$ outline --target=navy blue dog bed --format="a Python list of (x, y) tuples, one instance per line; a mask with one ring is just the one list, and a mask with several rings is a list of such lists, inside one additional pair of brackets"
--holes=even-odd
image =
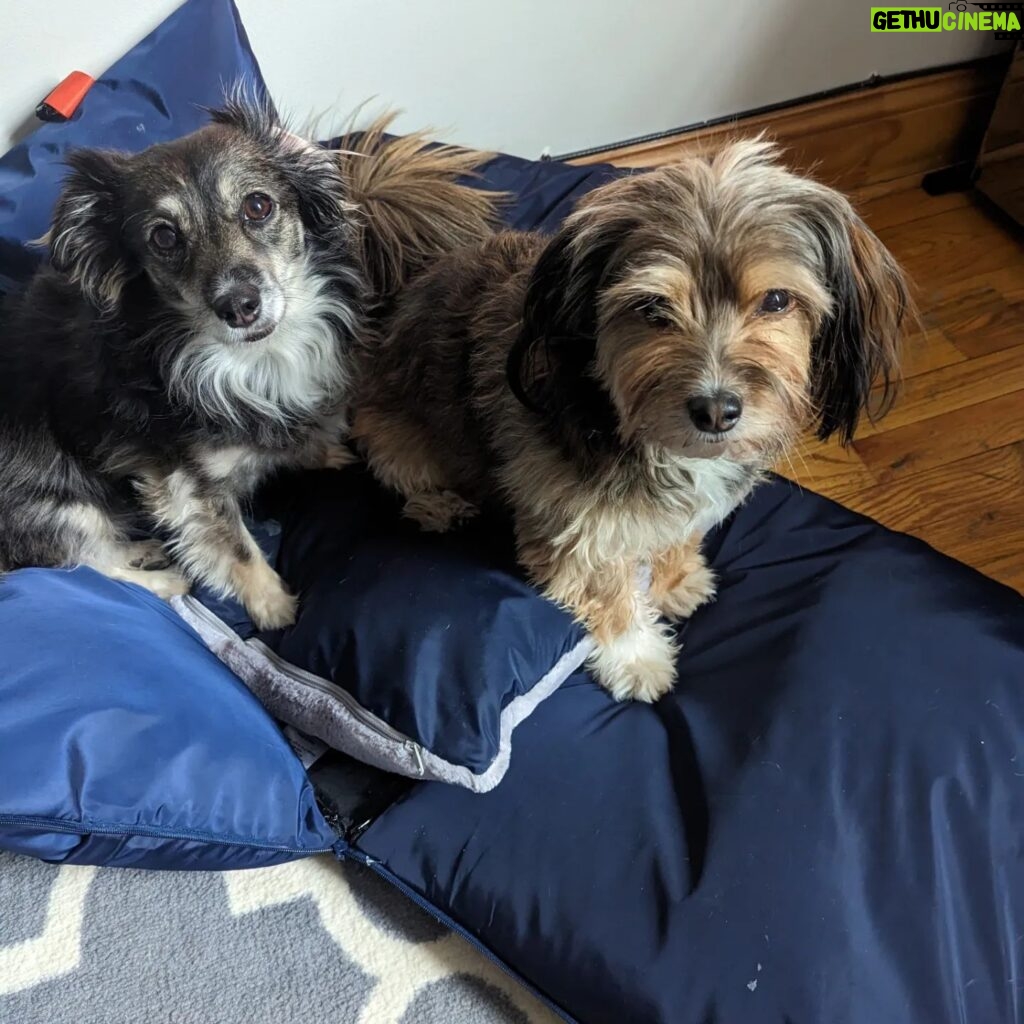
[[(303, 601), (299, 623), (282, 633), (258, 635), (237, 607), (198, 596), (185, 608), (200, 632), (151, 595), (86, 570), (14, 572), (0, 581), (0, 847), (56, 861), (170, 868), (253, 867), (327, 850), (364, 863), (474, 941), (572, 1021), (648, 1024), (1002, 1024), (1021, 1020), (1024, 959), (1024, 599), (969, 568), (779, 478), (764, 487), (707, 540), (720, 595), (683, 627), (677, 690), (653, 706), (616, 704), (578, 668), (587, 643), (563, 614), (536, 596), (517, 575), (508, 528), (493, 520), (444, 539), (420, 537), (360, 469), (295, 476), (267, 490), (255, 511), (259, 536)], [(72, 123), (48, 127), (0, 161), (0, 275), (13, 286), (39, 257), (22, 243), (40, 232), (59, 185), (55, 160), (67, 145), (141, 146), (195, 128), (195, 103), (215, 104), (221, 84), (244, 74), (258, 87), (258, 70), (229, 0), (191, 0), (99, 82)], [(321, 756), (307, 773), (284, 732), (209, 647), (231, 664), (269, 666), (260, 695), (272, 703), (293, 684), (332, 699), (360, 729), (369, 766), (337, 752)], [(500, 157), (488, 165), (486, 186), (513, 192), (511, 223), (554, 227), (579, 195), (616, 172)]]

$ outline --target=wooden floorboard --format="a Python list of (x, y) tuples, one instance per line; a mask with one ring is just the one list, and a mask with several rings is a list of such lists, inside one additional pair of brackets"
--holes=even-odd
[(855, 190), (851, 196), (863, 216), (870, 221), (876, 232), (886, 231), (905, 224), (971, 205), (970, 193), (961, 191), (953, 192), (937, 197), (932, 197), (929, 205), (924, 209), (919, 201), (921, 175), (914, 175), (909, 182), (898, 184), (887, 183), (881, 187), (885, 190), (878, 195), (878, 187), (872, 190), (875, 198), (861, 199)]
[(843, 497), (844, 504), (889, 525), (921, 537), (936, 547), (972, 564), (978, 565), (1013, 556), (1020, 550), (1024, 531), (1024, 452), (1019, 445), (1009, 445), (974, 457), (946, 464), (893, 483), (878, 485)]
[(963, 286), (962, 282), (1012, 267), (1024, 269), (1024, 252), (1018, 239), (978, 205), (968, 205), (921, 217), (890, 229), (880, 229), (880, 235), (915, 280), (920, 294), (928, 304), (947, 293), (958, 294)]
[(932, 370), (904, 381), (899, 399), (890, 413), (877, 425), (866, 423), (858, 431), (860, 437), (888, 432), (918, 421), (1024, 390), (1024, 346), (1018, 346)]
[(922, 374), (957, 363), (965, 362), (968, 358), (967, 354), (951, 340), (943, 329), (922, 325), (920, 329), (915, 330), (905, 338), (901, 368), (901, 374), (904, 381)]
[(987, 283), (967, 293), (945, 301), (930, 314), (934, 320), (945, 324), (944, 333), (954, 347), (969, 358), (982, 356), (1021, 344), (1024, 333), (1024, 299), (1017, 300)]
[(863, 464), (878, 482), (887, 483), (946, 464), (957, 462), (999, 448), (1024, 441), (1024, 391), (1015, 391), (1002, 396), (937, 415), (856, 441), (853, 447)]

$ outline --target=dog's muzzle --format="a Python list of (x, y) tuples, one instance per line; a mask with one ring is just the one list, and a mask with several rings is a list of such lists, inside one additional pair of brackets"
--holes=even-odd
[(228, 290), (216, 298), (212, 305), (213, 310), (217, 317), (232, 328), (247, 328), (256, 322), (260, 315), (262, 302), (259, 289), (251, 283), (240, 282), (231, 285)]
[(689, 399), (686, 404), (687, 411), (694, 426), (703, 433), (719, 435), (729, 432), (735, 427), (741, 418), (743, 406), (740, 397), (732, 391), (720, 390), (712, 394), (695, 396)]

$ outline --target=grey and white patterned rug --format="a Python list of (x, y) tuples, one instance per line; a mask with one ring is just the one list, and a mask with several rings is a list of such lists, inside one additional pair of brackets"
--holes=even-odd
[(554, 1024), (556, 1018), (507, 975), (367, 870), (322, 856), (274, 868), (222, 873), (160, 872), (50, 865), (0, 852), (0, 1023), (10, 1024), (410, 1024)]

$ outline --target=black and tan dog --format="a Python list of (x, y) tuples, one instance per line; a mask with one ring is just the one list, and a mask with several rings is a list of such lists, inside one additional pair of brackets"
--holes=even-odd
[[(26, 566), (88, 566), (168, 597), (198, 580), (242, 600), (257, 625), (271, 629), (292, 622), (296, 604), (243, 525), (240, 503), (267, 474), (281, 467), (344, 462), (347, 451), (339, 446), (350, 388), (353, 340), (402, 284), (436, 254), (487, 235), (490, 204), (454, 181), (479, 158), (451, 149), (425, 149), (421, 138), (383, 146), (384, 120), (332, 153), (287, 132), (266, 104), (232, 102), (197, 133), (134, 155), (98, 151), (75, 152), (49, 235), (51, 259), (10, 311), (0, 349), (0, 571)], [(162, 531), (168, 543), (132, 542), (136, 529)]]
[[(882, 406), (891, 394), (900, 325), (908, 302), (903, 276), (890, 255), (838, 192), (784, 170), (771, 144), (746, 140), (717, 153), (607, 184), (590, 194), (554, 237), (507, 232), (443, 258), (402, 293), (386, 333), (364, 352), (354, 429), (378, 478), (404, 494), (407, 513), (429, 529), (445, 529), (490, 494), (502, 496), (514, 513), (520, 562), (538, 585), (590, 629), (598, 645), (591, 661), (597, 677), (616, 697), (652, 701), (673, 686), (674, 635), (659, 617), (684, 618), (714, 595), (714, 581), (698, 548), (703, 534), (731, 512), (812, 421), (821, 437), (849, 439), (877, 381)], [(649, 591), (637, 584), (644, 564), (652, 571)]]

